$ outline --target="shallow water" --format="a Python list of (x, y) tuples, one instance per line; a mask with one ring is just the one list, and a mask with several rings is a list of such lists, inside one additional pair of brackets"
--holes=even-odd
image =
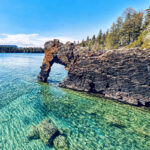
[(37, 83), (37, 75), (40, 71), (40, 67), (44, 54), (0, 54), (0, 150), (43, 150), (54, 149), (45, 145), (39, 140), (27, 141), (27, 134), (30, 127), (39, 123), (49, 117), (58, 128), (68, 129), (72, 132), (68, 136), (71, 150), (138, 150), (150, 150), (150, 112), (148, 109), (136, 107), (118, 103), (113, 101), (91, 96), (87, 94), (64, 89), (58, 87), (58, 83), (64, 79), (67, 75), (67, 73), (62, 65), (54, 64), (49, 79), (49, 84)]

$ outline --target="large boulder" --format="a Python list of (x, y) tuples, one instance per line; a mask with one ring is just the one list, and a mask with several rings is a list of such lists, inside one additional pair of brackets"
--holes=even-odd
[(68, 76), (60, 85), (61, 87), (68, 88), (80, 91), (84, 91), (89, 92), (100, 94), (108, 98), (115, 99), (125, 103), (141, 106), (150, 106), (150, 51), (146, 50), (141, 50), (137, 48), (128, 50), (121, 50), (99, 51), (94, 51), (86, 47), (77, 46), (72, 43), (68, 43), (64, 44), (60, 43), (57, 39), (53, 41), (50, 41), (45, 44), (45, 56), (41, 67), (41, 71), (38, 76), (38, 80), (43, 82), (47, 82), (47, 80), (51, 67), (54, 62), (59, 63), (65, 66), (68, 71)]
[(69, 133), (70, 136), (70, 130), (68, 129), (58, 129), (52, 124), (50, 119), (46, 119), (44, 120), (36, 126), (31, 126), (30, 128), (27, 136), (28, 140), (31, 140), (40, 139), (44, 142), (43, 143), (49, 146), (53, 146), (52, 145), (58, 150), (68, 150), (69, 145), (68, 144), (68, 140), (66, 138)]
[(31, 126), (30, 128), (27, 136), (29, 140), (38, 139), (40, 138), (46, 145), (52, 145), (54, 138), (59, 135), (59, 131), (58, 130), (50, 121), (51, 120), (45, 119), (47, 120), (44, 120), (39, 124), (36, 126)]
[(59, 132), (57, 128), (47, 120), (45, 120), (41, 122), (38, 126), (39, 135), (41, 140), (47, 145), (51, 145), (55, 136), (57, 136)]

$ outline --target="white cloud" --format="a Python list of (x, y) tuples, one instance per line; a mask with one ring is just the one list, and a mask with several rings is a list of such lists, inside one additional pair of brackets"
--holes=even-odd
[(20, 47), (43, 47), (45, 42), (51, 40), (55, 39), (59, 39), (61, 42), (66, 43), (68, 41), (72, 41), (70, 42), (77, 41), (72, 38), (68, 37), (49, 37), (41, 36), (38, 34), (0, 34), (0, 45), (16, 45)]

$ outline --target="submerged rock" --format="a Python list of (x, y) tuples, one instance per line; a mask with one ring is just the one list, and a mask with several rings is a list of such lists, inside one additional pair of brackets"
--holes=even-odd
[(47, 145), (51, 145), (53, 140), (55, 136), (57, 136), (59, 131), (58, 131), (56, 127), (47, 120), (45, 120), (41, 122), (38, 126), (39, 135), (41, 140)]
[(54, 144), (55, 148), (58, 150), (68, 150), (68, 144), (65, 136), (70, 135), (70, 130), (68, 129), (64, 130), (62, 129), (58, 129), (53, 125), (49, 119), (45, 119), (47, 120), (44, 120), (39, 124), (37, 126), (33, 126), (31, 127), (27, 136), (29, 140), (40, 139), (44, 142), (43, 143), (49, 146)]
[(58, 129), (60, 134), (63, 135), (67, 136), (71, 136), (72, 132), (69, 128), (65, 128), (65, 129), (60, 128)]
[(84, 91), (88, 92), (97, 93), (109, 98), (118, 100), (123, 102), (140, 106), (150, 106), (150, 52), (146, 50), (141, 50), (136, 48), (128, 50), (120, 50), (98, 51), (93, 51), (86, 47), (81, 47), (71, 43), (62, 44), (57, 40), (46, 42), (45, 47), (45, 56), (41, 67), (41, 71), (38, 76), (38, 80), (43, 82), (47, 82), (47, 78), (48, 78), (51, 67), (54, 62), (59, 63), (65, 66), (68, 71), (68, 76), (60, 85), (61, 87), (68, 88), (80, 91)]
[(29, 140), (37, 139), (41, 139), (46, 145), (51, 145), (56, 135), (57, 136), (59, 135), (59, 131), (58, 130), (50, 121), (46, 119), (47, 120), (44, 120), (39, 124), (37, 126), (33, 126), (31, 127), (27, 136)]
[(40, 138), (38, 128), (36, 126), (32, 126), (29, 130), (29, 132), (27, 136), (29, 140), (38, 139)]
[(127, 127), (126, 123), (121, 121), (120, 119), (115, 116), (109, 115), (105, 115), (107, 116), (104, 116), (108, 123), (112, 126), (114, 126), (120, 128), (126, 128)]
[(54, 144), (55, 149), (56, 147), (56, 150), (68, 150), (68, 147), (67, 142), (65, 137), (61, 135), (60, 135), (56, 137), (53, 142)]

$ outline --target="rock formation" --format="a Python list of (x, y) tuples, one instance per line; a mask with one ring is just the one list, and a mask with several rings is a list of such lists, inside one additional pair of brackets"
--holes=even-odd
[(56, 147), (56, 150), (68, 150), (68, 147), (67, 142), (64, 136), (60, 135), (56, 137), (53, 142), (54, 144), (55, 149)]
[(28, 138), (29, 140), (38, 139), (40, 138), (43, 142), (43, 143), (47, 145), (51, 145), (54, 139), (58, 134), (59, 136), (59, 132), (57, 128), (48, 120), (43, 120), (41, 123), (36, 126), (32, 126), (29, 131)]
[(68, 77), (62, 82), (60, 84), (61, 87), (68, 88), (80, 91), (84, 91), (88, 92), (97, 93), (109, 98), (118, 100), (127, 103), (140, 106), (144, 105), (145, 106), (150, 106), (150, 52), (147, 50), (141, 50), (137, 48), (136, 49), (124, 50), (97, 51), (90, 50), (89, 48), (77, 46), (72, 43), (68, 43), (64, 44), (60, 43), (57, 39), (53, 41), (50, 41), (45, 44), (45, 56), (41, 67), (41, 71), (38, 76), (38, 80), (43, 82), (47, 82), (47, 78), (48, 78), (51, 67), (54, 62), (59, 63), (65, 66), (68, 71)]
[(56, 150), (67, 150), (69, 149), (68, 142), (65, 136), (66, 136), (64, 130), (60, 129), (60, 130), (58, 129), (52, 124), (50, 119), (46, 119), (44, 120), (36, 126), (31, 126), (27, 136), (29, 140), (40, 139), (44, 142), (43, 143), (49, 146), (54, 146)]

